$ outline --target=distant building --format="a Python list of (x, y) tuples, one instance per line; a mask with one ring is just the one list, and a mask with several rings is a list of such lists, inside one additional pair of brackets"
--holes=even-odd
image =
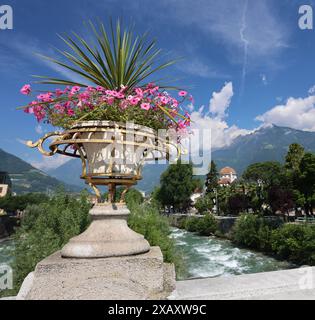
[(227, 186), (229, 185), (237, 179), (237, 174), (235, 170), (233, 168), (229, 167), (225, 167), (221, 169), (219, 173), (220, 175), (220, 177), (218, 183), (221, 186)]
[(5, 197), (6, 195), (11, 194), (12, 184), (11, 180), (7, 172), (0, 172), (0, 197)]

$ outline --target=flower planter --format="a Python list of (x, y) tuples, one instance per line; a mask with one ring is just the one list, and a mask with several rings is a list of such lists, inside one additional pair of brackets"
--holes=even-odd
[[(82, 178), (86, 179), (88, 183), (96, 188), (96, 184), (108, 184), (114, 188), (118, 185), (125, 185), (127, 188), (141, 178), (141, 169), (146, 155), (155, 149), (155, 130), (141, 126), (135, 126), (106, 121), (87, 121), (79, 124), (70, 129), (77, 132), (73, 137), (76, 141), (76, 145), (81, 146), (85, 155), (86, 163), (83, 168)], [(125, 204), (106, 203), (94, 206), (90, 212), (92, 222), (89, 228), (82, 234), (72, 239), (62, 250), (62, 257), (92, 258), (131, 255), (149, 252), (150, 246), (143, 236), (131, 230), (128, 226), (126, 220), (130, 213)], [(110, 189), (113, 193), (110, 199), (113, 203), (115, 198), (114, 190)]]
[[(100, 199), (100, 193), (96, 185), (108, 185), (110, 193), (109, 201), (105, 203), (97, 203), (90, 211), (92, 222), (88, 229), (80, 235), (73, 238), (64, 247), (61, 252), (63, 257), (76, 258), (99, 258), (139, 254), (149, 251), (150, 246), (143, 236), (131, 230), (127, 224), (127, 218), (130, 213), (122, 198), (119, 203), (115, 203), (115, 189), (117, 185), (123, 185), (127, 189), (141, 178), (141, 171), (143, 163), (151, 153), (158, 152), (162, 158), (168, 153), (169, 144), (164, 140), (158, 138), (154, 130), (143, 126), (105, 121), (85, 121), (77, 124), (70, 129), (60, 133), (55, 132), (46, 135), (36, 143), (29, 143), (29, 147), (38, 147), (41, 152), (50, 156), (57, 153), (75, 157), (80, 157), (82, 161), (82, 177), (93, 188)], [(43, 143), (52, 136), (58, 136), (49, 146), (51, 152), (43, 151)]]

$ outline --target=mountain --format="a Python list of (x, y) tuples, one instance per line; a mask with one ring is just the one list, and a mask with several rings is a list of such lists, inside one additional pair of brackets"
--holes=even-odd
[[(276, 161), (283, 162), (290, 144), (295, 142), (303, 145), (306, 150), (315, 152), (315, 132), (308, 132), (284, 127), (273, 126), (262, 128), (250, 134), (236, 138), (232, 144), (227, 147), (212, 152), (212, 158), (216, 163), (219, 169), (226, 166), (232, 166), (237, 172), (240, 176), (248, 165), (256, 162), (269, 161)], [(84, 183), (79, 177), (79, 172), (81, 172), (81, 164), (80, 160), (71, 160), (56, 169), (47, 172), (51, 175), (63, 181), (84, 187)], [(141, 190), (148, 192), (152, 191), (154, 187), (159, 183), (161, 173), (167, 168), (167, 164), (146, 164), (143, 169), (143, 180), (139, 181), (136, 187)]]
[(258, 162), (269, 161), (275, 161), (284, 162), (285, 156), (291, 143), (298, 143), (304, 146), (305, 150), (308, 151), (315, 152), (315, 132), (308, 132), (285, 127), (274, 126), (262, 128), (247, 135), (237, 137), (230, 146), (217, 150), (212, 153), (212, 159), (216, 162), (218, 169), (227, 166), (233, 167), (240, 176), (249, 164)]
[(73, 192), (78, 192), (82, 189), (77, 186), (70, 184), (68, 184), (50, 176), (46, 173), (33, 167), (33, 166), (21, 159), (15, 156), (0, 149), (0, 171), (8, 172), (10, 177), (12, 181), (12, 186), (13, 192), (19, 193), (34, 192), (45, 192), (54, 190), (60, 186), (64, 186), (66, 191)]

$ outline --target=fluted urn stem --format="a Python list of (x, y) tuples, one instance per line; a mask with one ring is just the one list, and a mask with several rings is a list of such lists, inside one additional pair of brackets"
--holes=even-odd
[(143, 236), (130, 229), (127, 224), (127, 218), (130, 212), (125, 204), (117, 203), (109, 203), (105, 204), (97, 204), (90, 210), (90, 214), (92, 221), (90, 225), (86, 231), (70, 240), (62, 249), (62, 257), (69, 258), (95, 258), (114, 257), (132, 255), (144, 253), (150, 251), (150, 246)]

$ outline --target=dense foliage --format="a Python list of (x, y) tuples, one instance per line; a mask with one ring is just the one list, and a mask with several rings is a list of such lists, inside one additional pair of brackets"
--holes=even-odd
[(39, 193), (30, 193), (26, 194), (14, 196), (9, 195), (0, 199), (0, 208), (4, 210), (9, 213), (11, 212), (15, 212), (18, 210), (23, 210), (30, 204), (39, 204), (48, 200), (49, 199), (47, 195)]
[(281, 219), (277, 218), (271, 219), (267, 219), (262, 216), (251, 214), (242, 214), (237, 221), (233, 229), (232, 237), (234, 242), (240, 245), (243, 245), (250, 248), (260, 250), (267, 252), (271, 252), (271, 234), (272, 230), (276, 229), (283, 224)]
[(249, 214), (242, 214), (234, 227), (233, 234), (233, 240), (236, 244), (245, 246), (254, 249), (273, 254), (282, 259), (288, 260), (299, 265), (307, 264), (308, 265), (315, 265), (315, 225), (307, 224), (292, 224), (294, 223), (283, 224), (279, 219), (269, 220), (261, 216)]
[(217, 222), (215, 218), (212, 214), (207, 214), (203, 216), (193, 216), (185, 218), (180, 221), (180, 228), (185, 229), (188, 231), (192, 232), (196, 232), (201, 235), (206, 236), (213, 235), (218, 230), (218, 226)]

